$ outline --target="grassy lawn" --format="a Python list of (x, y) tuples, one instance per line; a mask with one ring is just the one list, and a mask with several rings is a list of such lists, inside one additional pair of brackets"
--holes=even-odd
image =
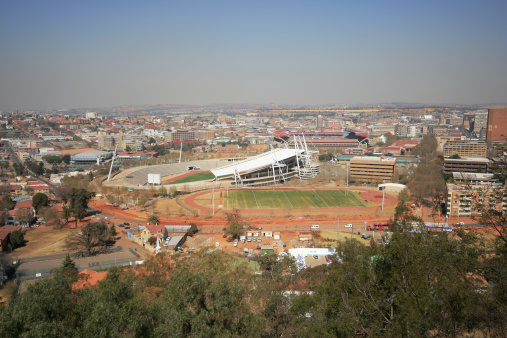
[(230, 208), (247, 209), (302, 209), (309, 208), (313, 209), (320, 208), (329, 208), (342, 207), (346, 208), (375, 206), (375, 203), (362, 199), (358, 192), (350, 191), (347, 197), (345, 190), (256, 190), (237, 190), (229, 192), (229, 199), (228, 204)]
[(26, 245), (22, 247), (16, 248), (13, 252), (18, 258), (40, 256), (50, 255), (56, 253), (60, 253), (65, 252), (65, 238), (74, 233), (81, 231), (81, 229), (55, 229), (57, 230), (39, 231), (28, 231), (25, 235)]
[(212, 179), (215, 178), (214, 174), (212, 173), (205, 172), (203, 173), (196, 173), (182, 178), (168, 183), (168, 185), (186, 183), (199, 181)]

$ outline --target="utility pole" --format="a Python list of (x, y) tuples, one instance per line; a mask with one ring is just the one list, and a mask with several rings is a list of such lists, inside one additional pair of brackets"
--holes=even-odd
[(340, 227), (339, 215), (338, 217), (338, 222), (337, 237), (337, 242), (339, 242)]
[[(384, 206), (385, 190), (385, 185), (383, 185), (382, 190), (383, 191), (382, 200), (382, 213), (384, 210)], [(383, 184), (385, 183), (385, 180), (383, 180)]]
[(346, 179), (347, 177), (346, 190), (346, 195), (348, 198), (348, 193), (349, 177), (349, 169), (350, 163), (347, 163), (346, 170), (347, 168), (347, 172)]
[(215, 212), (214, 199), (214, 181), (212, 181), (212, 203), (213, 217)]

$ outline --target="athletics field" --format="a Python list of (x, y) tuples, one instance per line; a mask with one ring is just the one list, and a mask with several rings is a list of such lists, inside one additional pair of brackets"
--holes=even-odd
[(346, 190), (315, 190), (237, 190), (226, 192), (221, 192), (221, 198), (224, 209), (239, 209), (243, 210), (250, 209), (308, 209), (331, 208), (360, 208), (374, 206), (378, 204), (371, 201), (363, 199), (357, 191), (348, 191), (348, 196)]

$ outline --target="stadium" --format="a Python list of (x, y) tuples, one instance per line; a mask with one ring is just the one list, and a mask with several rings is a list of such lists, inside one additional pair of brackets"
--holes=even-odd
[(179, 191), (185, 191), (190, 192), (214, 187), (218, 188), (235, 187), (249, 187), (273, 185), (275, 186), (294, 178), (303, 179), (310, 179), (315, 177), (320, 173), (319, 165), (312, 162), (312, 157), (318, 152), (308, 150), (303, 138), (293, 147), (277, 148), (262, 154), (247, 158), (235, 158), (202, 160), (187, 162), (130, 168), (117, 174), (104, 182), (103, 185), (107, 187), (125, 187), (139, 189), (147, 189), (153, 186), (166, 185), (171, 185)]

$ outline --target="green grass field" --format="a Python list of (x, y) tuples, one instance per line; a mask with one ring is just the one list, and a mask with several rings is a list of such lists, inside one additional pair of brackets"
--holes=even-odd
[(341, 207), (345, 208), (366, 207), (377, 205), (374, 202), (367, 201), (360, 197), (359, 192), (349, 191), (347, 198), (345, 190), (246, 190), (236, 190), (228, 192), (228, 202), (226, 192), (223, 193), (224, 203), (224, 207), (231, 209), (235, 208), (242, 209), (301, 209), (334, 208)]
[(205, 172), (201, 173), (196, 173), (168, 183), (168, 185), (186, 183), (199, 181), (212, 179), (215, 177), (214, 174), (208, 172)]

